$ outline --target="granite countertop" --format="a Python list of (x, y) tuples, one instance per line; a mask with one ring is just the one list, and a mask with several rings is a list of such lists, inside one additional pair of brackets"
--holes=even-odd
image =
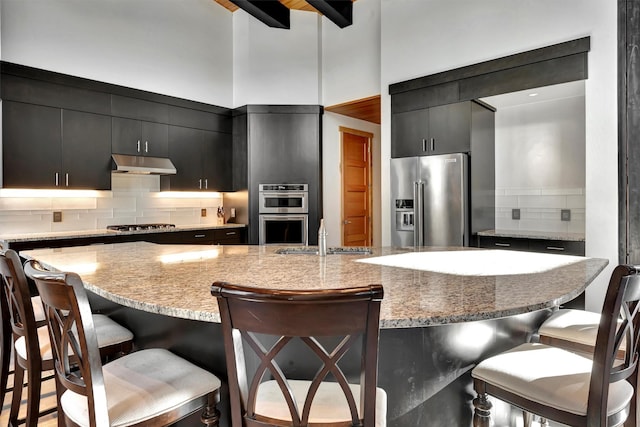
[(206, 224), (180, 225), (173, 228), (154, 229), (150, 230), (122, 231), (117, 231), (105, 229), (101, 229), (74, 231), (46, 232), (28, 233), (4, 234), (0, 235), (0, 244), (5, 243), (12, 243), (51, 240), (77, 238), (81, 238), (111, 236), (138, 234), (165, 233), (195, 230), (223, 229), (230, 228), (245, 228), (246, 224), (228, 223), (222, 225)]
[(557, 232), (541, 231), (511, 230), (487, 230), (476, 233), (480, 236), (491, 237), (505, 237), (516, 238), (539, 239), (551, 240), (574, 241), (585, 241), (585, 237), (584, 233)]
[(129, 307), (170, 316), (212, 322), (220, 322), (217, 302), (210, 294), (210, 285), (216, 281), (280, 289), (317, 289), (382, 284), (385, 294), (381, 310), (381, 328), (407, 328), (503, 317), (555, 306), (575, 298), (604, 268), (609, 260), (561, 255), (469, 248), (371, 248), (371, 254), (367, 255), (340, 252), (322, 257), (309, 254), (278, 254), (282, 247), (241, 245), (235, 246), (162, 245), (144, 242), (124, 243), (22, 251), (20, 255), (28, 259), (38, 259), (46, 268), (79, 273), (89, 290), (109, 300)]

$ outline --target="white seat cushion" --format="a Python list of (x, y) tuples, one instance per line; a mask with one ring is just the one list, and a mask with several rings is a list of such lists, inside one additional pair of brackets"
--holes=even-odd
[[(350, 421), (351, 417), (345, 396), (339, 385), (334, 382), (322, 382), (314, 399), (310, 414), (310, 422), (318, 423), (325, 422)], [(274, 419), (291, 420), (289, 410), (281, 391), (276, 381), (272, 380), (261, 384), (258, 391), (256, 406), (256, 414)], [(387, 396), (383, 389), (377, 387), (376, 398), (376, 427), (386, 427)], [(288, 380), (300, 412), (304, 402), (310, 382), (298, 380)], [(356, 404), (359, 405), (360, 385), (349, 385), (356, 399)]]
[[(175, 408), (196, 397), (202, 396), (220, 387), (221, 383), (217, 377), (164, 349), (149, 349), (131, 353), (104, 365), (103, 369), (104, 381), (108, 405), (108, 410), (111, 426), (127, 426), (147, 420), (159, 414)], [(67, 389), (61, 399), (61, 405), (66, 415), (81, 426), (89, 426), (86, 398)]]
[(583, 310), (567, 309), (563, 309), (555, 312), (539, 327), (539, 335), (578, 343), (589, 346), (595, 346), (597, 333), (601, 316), (597, 313)]
[[(108, 316), (100, 314), (94, 314), (93, 319), (98, 341), (98, 346), (101, 348), (128, 341), (133, 339), (133, 333), (126, 328), (109, 318)], [(37, 329), (41, 355), (42, 360), (52, 360), (52, 355), (47, 326), (42, 326)], [(26, 360), (27, 360), (26, 342), (24, 337), (20, 337), (15, 343), (16, 353)]]
[[(511, 350), (484, 360), (473, 369), (472, 376), (525, 398), (568, 412), (579, 415), (586, 415), (587, 403), (592, 366), (592, 360), (568, 351), (538, 343), (525, 343)], [(630, 403), (633, 393), (633, 387), (625, 380), (610, 384), (608, 402), (608, 414), (616, 413)]]

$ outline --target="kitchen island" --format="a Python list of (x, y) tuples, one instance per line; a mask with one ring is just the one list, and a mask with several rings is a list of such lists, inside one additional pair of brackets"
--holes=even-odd
[[(226, 376), (217, 302), (209, 294), (210, 285), (215, 281), (284, 289), (301, 288), (308, 289), (337, 288), (375, 283), (383, 284), (385, 294), (381, 310), (381, 331), (379, 355), (379, 385), (388, 391), (388, 426), (451, 425), (471, 425), (472, 399), (470, 371), (477, 361), (529, 339), (536, 327), (554, 308), (578, 295), (606, 266), (607, 260), (568, 256), (467, 248), (370, 248), (369, 253), (340, 251), (323, 257), (262, 246), (221, 246), (159, 245), (143, 242), (22, 251), (20, 256), (36, 259), (50, 269), (78, 272), (93, 295), (92, 302), (94, 309), (106, 312), (133, 330), (138, 348), (161, 344), (209, 369), (224, 380)], [(223, 425), (227, 421), (223, 406)]]

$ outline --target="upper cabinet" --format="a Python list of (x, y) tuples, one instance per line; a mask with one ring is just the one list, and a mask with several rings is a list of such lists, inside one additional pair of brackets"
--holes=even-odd
[(161, 189), (173, 191), (227, 191), (232, 190), (231, 177), (231, 139), (228, 134), (180, 126), (169, 126), (169, 156), (176, 167), (176, 175), (161, 176)]
[(477, 125), (474, 121), (473, 110), (479, 108), (490, 110), (486, 107), (471, 101), (467, 101), (408, 111), (396, 112), (392, 114), (392, 135), (391, 150), (393, 158), (441, 154), (461, 152), (470, 152), (471, 148), (472, 135)]
[(14, 188), (109, 189), (111, 185), (111, 173), (110, 154), (111, 146), (110, 117), (103, 115), (10, 101), (3, 101), (3, 188)]
[(113, 117), (111, 122), (112, 132), (112, 152), (118, 154), (139, 155), (144, 156), (167, 157), (169, 152), (168, 145), (168, 132), (169, 126), (165, 124), (149, 122), (132, 119)]
[(80, 78), (0, 61), (2, 76), (0, 83), (3, 110), (2, 114), (3, 156), (2, 186), (16, 188), (67, 188), (107, 190), (111, 188), (111, 153), (139, 156), (168, 157), (177, 165), (178, 174), (171, 179), (161, 179), (162, 190), (195, 190), (226, 191), (231, 189), (232, 157), (232, 117), (230, 109)]

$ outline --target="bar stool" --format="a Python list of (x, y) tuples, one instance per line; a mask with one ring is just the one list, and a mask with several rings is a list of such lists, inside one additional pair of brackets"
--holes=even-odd
[(619, 265), (614, 269), (607, 290), (592, 357), (586, 357), (572, 351), (539, 343), (526, 343), (482, 361), (472, 371), (474, 387), (479, 396), (475, 400), (474, 426), (488, 426), (491, 406), (488, 394), (533, 414), (565, 424), (576, 426), (618, 426), (627, 419), (635, 388), (626, 379), (633, 375), (637, 367), (638, 356), (637, 351), (640, 321), (639, 309), (640, 293), (640, 274), (634, 267)]
[[(43, 378), (43, 373), (54, 369), (51, 347), (44, 317), (44, 311), (40, 297), (31, 297), (26, 277), (18, 255), (14, 250), (0, 251), (0, 273), (2, 280), (3, 317), (7, 315), (13, 339), (14, 363), (14, 387), (9, 419), (10, 426), (25, 421), (27, 426), (36, 426), (39, 417), (57, 411), (56, 407), (39, 412), (42, 381), (52, 379), (53, 376)], [(131, 351), (133, 343), (133, 333), (104, 315), (94, 314), (95, 322), (99, 327), (101, 353), (102, 357), (112, 357)], [(27, 414), (24, 420), (17, 419), (22, 397), (22, 386), (24, 382), (25, 370), (27, 375)], [(7, 351), (7, 361), (3, 360), (3, 368), (8, 365), (9, 352)]]
[(42, 299), (52, 344), (56, 378), (62, 392), (59, 400), (60, 412), (67, 426), (116, 426), (121, 427), (137, 425), (154, 426), (170, 425), (204, 407), (201, 421), (208, 426), (218, 426), (220, 412), (215, 408), (220, 398), (221, 381), (214, 375), (164, 349), (146, 349), (132, 352), (105, 364), (101, 363), (95, 321), (91, 313), (86, 291), (80, 277), (74, 273), (54, 273), (42, 270), (36, 261), (28, 261), (25, 265), (25, 273), (34, 281)]
[[(232, 422), (234, 426), (286, 426), (293, 427), (320, 426), (352, 426), (382, 427), (386, 425), (386, 392), (376, 386), (380, 304), (383, 297), (383, 288), (379, 285), (346, 289), (291, 291), (254, 288), (215, 282), (210, 291), (218, 300), (221, 318), (228, 372)], [(315, 374), (305, 378), (287, 374), (277, 360), (289, 360), (293, 357), (284, 350), (288, 348), (291, 353), (307, 351), (306, 363), (318, 362), (313, 365)], [(359, 383), (348, 382), (347, 377), (338, 364), (345, 354), (351, 355), (350, 350), (354, 350), (360, 362)], [(255, 363), (257, 368), (250, 367)]]

